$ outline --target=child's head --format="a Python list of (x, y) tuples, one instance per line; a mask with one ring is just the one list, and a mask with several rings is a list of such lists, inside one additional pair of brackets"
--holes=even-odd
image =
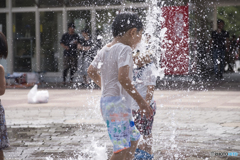
[(121, 36), (122, 36), (129, 30), (133, 28), (137, 28), (137, 31), (139, 31), (143, 30), (143, 25), (141, 21), (137, 15), (136, 14), (128, 13), (121, 13), (116, 16), (112, 24), (112, 32), (114, 37)]
[(8, 50), (7, 41), (5, 36), (1, 31), (0, 34), (0, 59), (5, 58), (7, 58), (8, 54)]
[(116, 16), (112, 24), (112, 30), (113, 36), (114, 38), (119, 37), (127, 36), (128, 39), (131, 44), (129, 44), (135, 46), (136, 44), (140, 42), (142, 35), (143, 28), (143, 24), (142, 24), (141, 20), (136, 14), (128, 13), (121, 13)]
[(139, 67), (141, 67), (145, 65), (146, 64), (150, 63), (151, 62), (151, 58), (149, 54), (144, 54), (146, 55), (141, 54), (139, 50), (133, 55), (133, 59), (134, 63), (135, 64)]

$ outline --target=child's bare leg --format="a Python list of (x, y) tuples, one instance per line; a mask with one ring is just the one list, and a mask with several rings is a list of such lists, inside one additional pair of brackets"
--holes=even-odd
[(131, 147), (127, 149), (129, 151), (126, 153), (126, 157), (125, 160), (132, 160), (134, 158), (134, 154), (138, 144), (139, 140), (137, 141), (131, 141)]
[(4, 155), (2, 150), (0, 150), (0, 160), (4, 160)]
[(111, 157), (110, 160), (125, 160), (126, 154), (128, 151), (128, 149), (126, 149), (118, 153), (114, 153)]
[(148, 134), (150, 135), (144, 135), (143, 137), (143, 141), (141, 142), (140, 143), (138, 147), (138, 148), (147, 152), (150, 154), (152, 154), (152, 145), (153, 143), (152, 134)]
[(114, 153), (111, 158), (110, 160), (132, 160), (134, 158), (134, 154), (137, 147), (137, 145), (139, 141), (139, 140), (137, 141), (131, 141), (131, 146), (129, 148), (122, 151), (118, 153)]

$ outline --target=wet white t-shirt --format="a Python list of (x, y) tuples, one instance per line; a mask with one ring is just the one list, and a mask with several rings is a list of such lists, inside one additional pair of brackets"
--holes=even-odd
[[(156, 77), (153, 73), (154, 70), (156, 70), (156, 67), (154, 63), (150, 63), (145, 66), (139, 68), (135, 68), (133, 71), (133, 83), (140, 95), (145, 99), (146, 99), (147, 90), (149, 85), (151, 85), (155, 86), (156, 84)], [(136, 110), (140, 108), (139, 107), (135, 100), (133, 100), (133, 104), (132, 109)], [(154, 98), (152, 95), (152, 99), (150, 104), (154, 102)]]
[(127, 106), (129, 106), (130, 109), (132, 105), (132, 98), (125, 90), (119, 82), (118, 79), (118, 70), (119, 68), (127, 65), (130, 67), (129, 70), (129, 77), (132, 82), (133, 59), (132, 61), (132, 50), (130, 46), (122, 44), (123, 43), (117, 43), (110, 47), (104, 46), (98, 53), (91, 64), (91, 65), (99, 70), (100, 70), (101, 76), (101, 85), (102, 97), (115, 96), (122, 96), (125, 101)]

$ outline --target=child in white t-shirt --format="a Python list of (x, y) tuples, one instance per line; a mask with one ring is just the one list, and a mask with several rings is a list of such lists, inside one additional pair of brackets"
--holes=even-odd
[(134, 62), (137, 66), (137, 68), (134, 68), (133, 73), (133, 77), (134, 85), (137, 90), (141, 95), (145, 99), (152, 109), (154, 113), (150, 118), (142, 117), (141, 117), (137, 103), (133, 103), (133, 113), (134, 121), (135, 125), (140, 132), (140, 133), (143, 137), (143, 141), (142, 142), (141, 140), (135, 153), (135, 160), (146, 159), (150, 160), (153, 159), (152, 150), (152, 127), (155, 113), (156, 113), (156, 102), (155, 102), (153, 97), (154, 89), (156, 85), (156, 77), (153, 73), (154, 70), (156, 70), (155, 64), (152, 61), (149, 55), (142, 55), (142, 57), (140, 57), (140, 53), (138, 51), (135, 56), (134, 54), (133, 60)]
[[(134, 125), (132, 118), (132, 97), (137, 102), (140, 108), (141, 115), (149, 117), (153, 114), (152, 110), (145, 100), (140, 95), (132, 84), (132, 70), (133, 68), (132, 51), (141, 40), (143, 28), (143, 24), (136, 14), (124, 13), (122, 14), (118, 14), (115, 18), (112, 25), (112, 30), (114, 38), (112, 42), (108, 44), (101, 49), (88, 69), (88, 74), (93, 81), (101, 88), (102, 92), (101, 102), (100, 103), (102, 116), (107, 125), (109, 137), (113, 144), (113, 154), (110, 160), (119, 160), (132, 159), (140, 136), (139, 132)], [(101, 75), (97, 74), (100, 70)]]

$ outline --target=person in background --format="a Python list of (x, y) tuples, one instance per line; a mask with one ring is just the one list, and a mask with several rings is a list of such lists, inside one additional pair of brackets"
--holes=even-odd
[(240, 34), (239, 37), (237, 39), (237, 54), (235, 59), (238, 60), (240, 59), (239, 55), (240, 57)]
[(237, 49), (237, 40), (235, 35), (232, 35), (232, 39), (230, 41), (230, 45), (229, 52), (226, 53), (226, 64), (228, 67), (228, 68), (227, 72), (231, 72), (230, 73), (234, 72), (233, 66), (234, 66)]
[(96, 37), (92, 48), (93, 52), (93, 56), (91, 57), (92, 59), (93, 60), (95, 56), (96, 56), (98, 51), (102, 48), (102, 38), (104, 37), (101, 36), (101, 32), (98, 28), (96, 31)]
[[(4, 149), (8, 147), (9, 147), (8, 137), (7, 134), (7, 130), (5, 118), (5, 112), (0, 100), (0, 135), (0, 160), (4, 160), (3, 148)], [(7, 58), (8, 54), (8, 50), (7, 41), (5, 36), (1, 31), (0, 33), (0, 59), (4, 58), (5, 59)], [(4, 94), (5, 92), (6, 85), (5, 74), (3, 66), (0, 63), (0, 96)]]
[(77, 33), (75, 33), (75, 27), (74, 23), (70, 22), (72, 23), (68, 23), (68, 32), (64, 34), (63, 35), (60, 41), (61, 46), (64, 48), (63, 63), (63, 80), (64, 86), (66, 83), (67, 76), (69, 69), (70, 71), (70, 82), (73, 82), (74, 75), (77, 70), (78, 63), (77, 46), (79, 43), (80, 39)]
[(239, 72), (240, 70), (239, 65), (240, 67), (240, 62), (239, 64), (240, 60), (240, 34), (239, 37), (237, 39), (237, 45), (235, 59), (235, 63), (236, 71)]
[[(90, 61), (92, 62), (100, 49), (102, 48), (102, 38), (103, 38), (100, 33), (101, 32), (98, 28), (96, 31), (96, 35), (92, 48), (91, 46), (91, 51), (92, 55), (91, 53), (92, 56), (89, 58), (91, 58)], [(98, 88), (98, 87), (94, 82), (90, 82), (92, 83), (90, 84), (92, 88)]]
[[(214, 72), (216, 77), (216, 79), (221, 79), (223, 78), (223, 74), (225, 65), (225, 53), (228, 52), (229, 52), (229, 33), (226, 31), (224, 29), (225, 22), (223, 20), (219, 19), (217, 22), (217, 29), (218, 30), (212, 31), (211, 39), (209, 44), (209, 48), (208, 50), (212, 49), (213, 57), (214, 68)], [(220, 69), (218, 65), (220, 60)]]
[(83, 77), (83, 82), (82, 86), (86, 87), (88, 86), (90, 82), (89, 77), (87, 73), (87, 70), (89, 66), (92, 61), (94, 56), (94, 52), (92, 48), (93, 44), (90, 33), (91, 33), (89, 29), (86, 28), (81, 31), (82, 37), (81, 37), (77, 48), (80, 50), (80, 66), (79, 71), (80, 69), (80, 75), (84, 76)]

